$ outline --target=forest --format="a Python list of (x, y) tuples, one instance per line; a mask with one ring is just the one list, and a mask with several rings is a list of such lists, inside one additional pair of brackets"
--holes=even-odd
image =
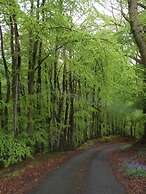
[(6, 167), (31, 157), (38, 153), (71, 150), (77, 147), (90, 139), (103, 136), (117, 135), (121, 136), (134, 137), (142, 141), (146, 140), (146, 57), (146, 5), (145, 0), (76, 0), (0, 0), (0, 108), (0, 165)]

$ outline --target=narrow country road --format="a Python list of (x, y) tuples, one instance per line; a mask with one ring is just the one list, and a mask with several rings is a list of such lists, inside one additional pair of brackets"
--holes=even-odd
[(48, 176), (42, 184), (32, 192), (28, 194), (126, 194), (122, 186), (117, 181), (112, 172), (108, 159), (108, 153), (116, 149), (120, 149), (121, 144), (115, 145), (109, 144), (111, 145), (106, 145), (101, 148), (100, 151), (97, 151), (97, 148), (93, 148), (80, 154), (80, 155), (76, 156), (54, 171), (48, 175)]

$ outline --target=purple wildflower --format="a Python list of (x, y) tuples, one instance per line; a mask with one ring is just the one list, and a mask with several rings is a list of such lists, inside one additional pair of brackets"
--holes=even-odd
[(127, 163), (126, 166), (128, 169), (133, 169), (142, 170), (146, 171), (146, 165), (138, 163), (139, 162), (130, 162), (132, 163)]

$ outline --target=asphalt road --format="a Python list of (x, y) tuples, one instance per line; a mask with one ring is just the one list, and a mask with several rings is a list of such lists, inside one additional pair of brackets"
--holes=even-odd
[(80, 155), (74, 157), (59, 168), (49, 174), (46, 178), (35, 190), (28, 194), (126, 194), (123, 187), (118, 182), (114, 176), (112, 172), (112, 170), (108, 160), (108, 153), (112, 151), (113, 150), (118, 149), (123, 145), (119, 144), (117, 145), (106, 145), (102, 147), (100, 151), (97, 151), (97, 148), (93, 148), (80, 154)]

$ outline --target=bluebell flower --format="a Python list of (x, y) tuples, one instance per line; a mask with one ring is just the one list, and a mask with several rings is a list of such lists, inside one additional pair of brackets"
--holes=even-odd
[(124, 168), (124, 170), (128, 176), (135, 176), (142, 177), (146, 177), (146, 165), (142, 164), (138, 162), (125, 162), (123, 166)]
[(127, 165), (126, 165), (128, 169), (135, 169), (142, 170), (146, 171), (146, 165), (136, 162), (130, 162), (132, 163), (127, 163)]

